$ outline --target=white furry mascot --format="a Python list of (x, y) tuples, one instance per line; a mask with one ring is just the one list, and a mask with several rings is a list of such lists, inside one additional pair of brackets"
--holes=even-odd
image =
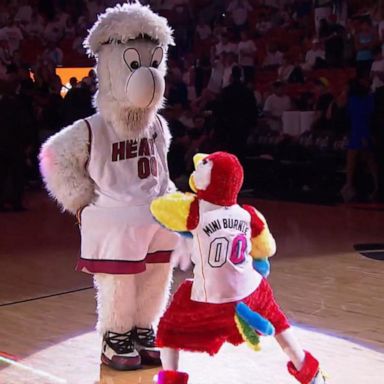
[(165, 83), (167, 47), (173, 43), (172, 32), (165, 19), (138, 3), (120, 5), (106, 10), (91, 29), (84, 44), (90, 54), (96, 56), (99, 87), (95, 100), (98, 111), (95, 115), (76, 122), (52, 137), (43, 145), (40, 156), (41, 169), (47, 188), (65, 210), (77, 215), (81, 229), (81, 255), (76, 269), (94, 274), (98, 305), (98, 331), (103, 335), (102, 362), (118, 370), (136, 369), (142, 364), (160, 364), (159, 352), (154, 346), (154, 333), (152, 325), (163, 311), (168, 295), (171, 270), (169, 264), (170, 255), (176, 244), (177, 237), (157, 224), (152, 217), (149, 208), (151, 201), (172, 189), (167, 166), (167, 153), (170, 141), (170, 135), (166, 122), (157, 113), (163, 102)]

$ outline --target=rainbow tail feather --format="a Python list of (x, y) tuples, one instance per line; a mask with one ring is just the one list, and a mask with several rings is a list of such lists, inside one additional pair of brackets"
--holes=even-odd
[(237, 326), (239, 332), (243, 338), (250, 348), (256, 351), (260, 350), (260, 339), (258, 334), (265, 335), (274, 335), (275, 331), (274, 326), (265, 318), (256, 312), (252, 311), (245, 303), (241, 302), (236, 305), (235, 322)]
[(236, 315), (239, 317), (255, 331), (262, 335), (269, 336), (274, 335), (275, 331), (274, 327), (271, 322), (256, 312), (252, 311), (245, 303), (241, 302), (236, 305)]

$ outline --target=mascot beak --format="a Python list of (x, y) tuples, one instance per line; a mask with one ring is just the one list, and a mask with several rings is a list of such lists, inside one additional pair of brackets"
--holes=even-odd
[[(208, 156), (208, 154), (205, 154), (199, 153), (195, 155), (194, 154), (193, 161), (194, 165), (195, 169), (196, 169), (198, 165), (202, 160)], [(194, 178), (194, 173), (196, 172), (193, 172), (190, 177), (189, 180), (189, 185), (192, 191), (196, 193), (197, 193), (197, 189)]]

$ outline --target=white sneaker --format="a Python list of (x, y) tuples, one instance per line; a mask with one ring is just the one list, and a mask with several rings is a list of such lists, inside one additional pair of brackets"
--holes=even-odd
[(133, 334), (134, 344), (135, 348), (138, 350), (143, 364), (159, 366), (161, 365), (160, 353), (160, 349), (156, 347), (155, 342), (155, 334), (153, 328), (144, 328), (136, 327)]
[(106, 365), (117, 370), (133, 370), (141, 367), (141, 359), (140, 355), (134, 346), (133, 339), (133, 332), (132, 330), (122, 334), (110, 331), (108, 331), (104, 334), (102, 348), (101, 361)]

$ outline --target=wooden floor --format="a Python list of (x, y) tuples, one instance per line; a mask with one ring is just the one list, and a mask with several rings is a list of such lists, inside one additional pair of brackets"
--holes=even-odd
[[(384, 212), (363, 210), (344, 206), (330, 207), (263, 201), (250, 201), (264, 213), (277, 240), (278, 252), (272, 261), (272, 272), (269, 278), (279, 302), (293, 323), (302, 344), (317, 356), (330, 376), (329, 383), (352, 384), (384, 384), (384, 263), (362, 257), (352, 249), (354, 243), (384, 242)], [(90, 277), (73, 271), (79, 248), (78, 230), (72, 217), (62, 214), (43, 193), (32, 193), (27, 201), (29, 210), (24, 213), (0, 213), (0, 384), (36, 383), (111, 384), (133, 383), (150, 384), (156, 371), (150, 368), (135, 372), (121, 373), (99, 365), (100, 340), (94, 331), (95, 315), (95, 301)], [(294, 383), (285, 370), (286, 360), (273, 339), (264, 338), (262, 351), (256, 354), (243, 346), (235, 348), (227, 344), (215, 358), (197, 354), (183, 354), (181, 366), (191, 374), (191, 384), (251, 384), (266, 383), (275, 384)], [(178, 272), (176, 282), (185, 277)]]

